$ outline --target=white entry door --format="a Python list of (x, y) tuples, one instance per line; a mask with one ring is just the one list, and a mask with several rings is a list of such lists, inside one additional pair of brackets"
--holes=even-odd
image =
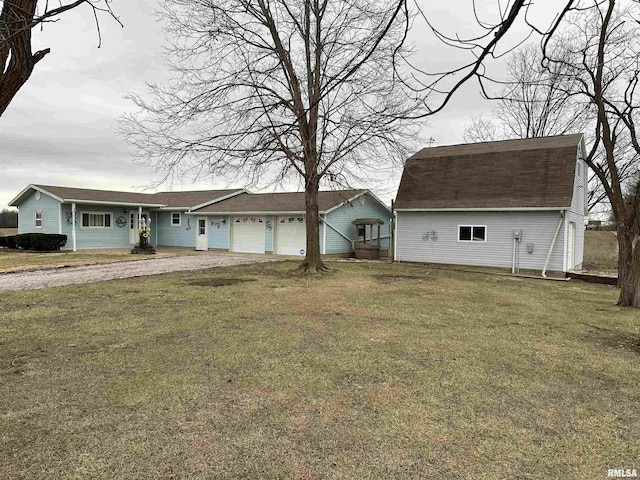
[(257, 216), (241, 216), (239, 217), (232, 217), (232, 228), (231, 232), (232, 238), (232, 251), (246, 253), (265, 253), (265, 217)]
[(130, 213), (130, 238), (129, 240), (130, 244), (134, 244), (138, 243), (139, 239), (138, 226), (138, 213)]
[(305, 217), (301, 216), (277, 216), (276, 226), (275, 253), (283, 255), (305, 255), (306, 251), (306, 226)]
[(567, 261), (568, 263), (567, 268), (570, 269), (575, 266), (575, 248), (576, 226), (576, 222), (570, 222), (569, 224), (568, 253), (568, 257)]
[(208, 236), (207, 221), (207, 217), (197, 217), (196, 221), (197, 225), (196, 232), (196, 245), (195, 249), (199, 251), (203, 251), (208, 250)]
[[(129, 242), (133, 245), (139, 243), (139, 216), (138, 211), (134, 213), (130, 213), (130, 235)], [(142, 214), (142, 218), (146, 219), (148, 214), (144, 213), (146, 214)]]

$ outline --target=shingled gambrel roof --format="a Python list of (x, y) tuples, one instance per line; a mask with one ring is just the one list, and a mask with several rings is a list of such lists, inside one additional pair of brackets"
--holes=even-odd
[(175, 192), (142, 193), (67, 187), (44, 185), (30, 185), (13, 200), (11, 204), (19, 204), (21, 200), (30, 190), (35, 189), (51, 194), (64, 202), (80, 202), (159, 207), (168, 208), (182, 208), (186, 210), (243, 191), (242, 189), (216, 190)]
[[(197, 210), (193, 213), (207, 213), (222, 214), (245, 213), (282, 213), (305, 212), (305, 192), (300, 192), (288, 193), (272, 193), (252, 194), (244, 193)], [(325, 212), (367, 191), (365, 190), (340, 190), (338, 191), (318, 191), (319, 212)]]
[(582, 134), (561, 136), (425, 148), (409, 158), (406, 162), (395, 203), (395, 209), (400, 210), (476, 209), (569, 208), (572, 200), (575, 170), (578, 148), (582, 141)]

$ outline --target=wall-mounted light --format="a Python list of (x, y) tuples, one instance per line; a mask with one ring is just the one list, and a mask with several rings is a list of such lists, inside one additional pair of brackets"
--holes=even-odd
[(129, 210), (127, 209), (123, 209), (123, 213), (125, 214), (129, 214)]
[(227, 221), (223, 218), (224, 219), (221, 219), (220, 223), (223, 224), (227, 223), (225, 222)]

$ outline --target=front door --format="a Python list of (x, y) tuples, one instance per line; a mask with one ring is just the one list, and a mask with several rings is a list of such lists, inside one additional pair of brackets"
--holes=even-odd
[(196, 241), (196, 245), (195, 249), (199, 251), (203, 251), (208, 250), (208, 244), (207, 221), (206, 217), (197, 217)]
[(138, 228), (138, 213), (130, 213), (130, 236), (129, 241), (131, 245), (138, 243), (139, 239)]
[[(133, 245), (139, 243), (139, 223), (138, 218), (139, 216), (138, 211), (134, 213), (130, 213), (130, 235), (129, 242)], [(141, 215), (143, 219), (148, 218), (146, 213)]]

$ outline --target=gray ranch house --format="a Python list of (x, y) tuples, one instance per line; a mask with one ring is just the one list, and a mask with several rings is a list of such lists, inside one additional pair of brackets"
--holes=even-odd
[(543, 276), (549, 271), (563, 272), (580, 268), (582, 263), (585, 222), (587, 215), (587, 167), (584, 161), (585, 149), (583, 135), (575, 134), (551, 137), (424, 148), (407, 160), (394, 206), (395, 229), (394, 257), (397, 261), (497, 267), (508, 268), (515, 272), (521, 269), (541, 271)]
[[(254, 194), (242, 189), (176, 192), (142, 193), (99, 190), (33, 184), (28, 186), (9, 203), (19, 208), (18, 233), (54, 233), (68, 235), (67, 250), (128, 247), (138, 242), (138, 226), (142, 218), (150, 218), (152, 229), (150, 243), (155, 246), (172, 246), (193, 248), (197, 250), (217, 250), (248, 253), (267, 253), (303, 256), (306, 248), (305, 203), (303, 192)], [(354, 242), (364, 235), (352, 224), (355, 219), (366, 217), (373, 217), (382, 219), (381, 249), (389, 251), (391, 210), (368, 190), (319, 191), (321, 255), (330, 256), (351, 256), (354, 251)]]

